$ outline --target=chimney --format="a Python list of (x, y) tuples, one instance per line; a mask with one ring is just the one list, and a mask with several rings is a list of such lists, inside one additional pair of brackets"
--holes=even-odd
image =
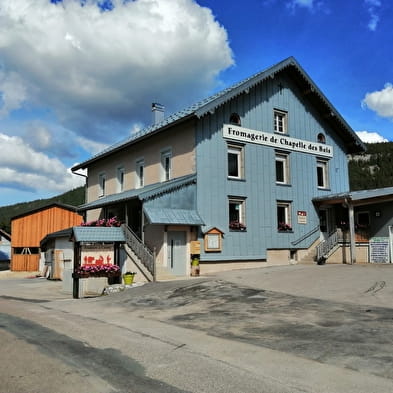
[(158, 103), (152, 103), (152, 121), (153, 125), (158, 123), (164, 120), (164, 106)]

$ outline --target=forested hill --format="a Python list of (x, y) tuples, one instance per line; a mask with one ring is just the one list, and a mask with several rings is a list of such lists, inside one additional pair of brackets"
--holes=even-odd
[(57, 202), (73, 206), (78, 206), (85, 203), (85, 187), (80, 187), (60, 195), (47, 199), (43, 199), (6, 206), (0, 208), (0, 228), (4, 230), (9, 233), (11, 232), (10, 226), (10, 222), (11, 218), (25, 213), (26, 212), (40, 208), (51, 204)]
[(349, 156), (349, 164), (350, 186), (351, 190), (371, 189), (389, 187), (393, 187), (393, 142), (380, 143), (366, 144), (367, 152), (359, 155), (353, 155)]

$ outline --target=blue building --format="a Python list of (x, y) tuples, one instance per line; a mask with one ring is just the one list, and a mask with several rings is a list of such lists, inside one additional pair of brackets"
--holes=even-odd
[(136, 255), (135, 249), (141, 246), (153, 255), (153, 275), (188, 275), (190, 271), (190, 254), (200, 254), (202, 272), (241, 266), (257, 266), (269, 264), (285, 264), (305, 258), (318, 242), (328, 237), (340, 219), (333, 210), (314, 205), (313, 199), (349, 191), (347, 154), (364, 151), (364, 146), (358, 137), (295, 59), (291, 57), (184, 110), (167, 117), (163, 116), (162, 105), (152, 105), (152, 111), (156, 121), (149, 127), (74, 167), (73, 171), (88, 169), (87, 203), (80, 207), (89, 221), (116, 216), (124, 223), (129, 241), (125, 248), (128, 257), (137, 267), (146, 257)]

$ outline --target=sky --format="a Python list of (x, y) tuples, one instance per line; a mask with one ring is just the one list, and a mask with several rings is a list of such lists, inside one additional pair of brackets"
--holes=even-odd
[(84, 184), (84, 178), (71, 173), (70, 168), (97, 153), (109, 145), (120, 141), (151, 123), (151, 102), (163, 103), (167, 116), (293, 55), (311, 78), (364, 142), (393, 141), (393, 3), (389, 0), (124, 0), (0, 0), (0, 207), (55, 196)]

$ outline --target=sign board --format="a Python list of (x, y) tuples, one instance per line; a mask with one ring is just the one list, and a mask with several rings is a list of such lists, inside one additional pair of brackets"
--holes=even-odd
[(369, 245), (370, 249), (370, 262), (373, 263), (389, 263), (390, 260), (389, 255), (389, 238), (387, 237), (375, 237), (370, 239)]
[(311, 154), (329, 158), (333, 157), (333, 147), (329, 145), (303, 140), (287, 137), (289, 136), (284, 135), (268, 133), (237, 126), (224, 124), (223, 127), (223, 137), (239, 141), (257, 144), (298, 152)]
[(298, 224), (307, 224), (307, 212), (305, 211), (297, 211), (297, 218)]
[(114, 245), (109, 245), (94, 244), (90, 245), (81, 245), (81, 265), (95, 265), (114, 264)]
[(221, 252), (222, 250), (222, 240), (223, 232), (218, 229), (214, 227), (205, 233), (204, 238), (204, 248), (206, 252)]
[(200, 254), (201, 252), (201, 246), (200, 241), (191, 241), (190, 244), (190, 253), (193, 254)]

